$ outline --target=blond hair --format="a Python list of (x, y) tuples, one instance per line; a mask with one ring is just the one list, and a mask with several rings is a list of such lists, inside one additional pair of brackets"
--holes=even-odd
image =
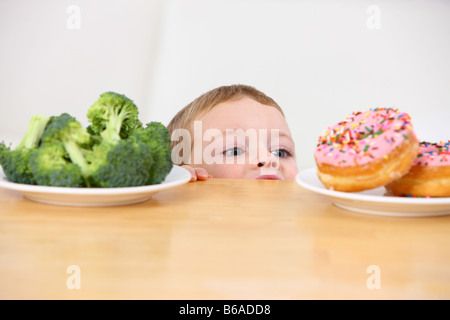
[[(167, 127), (171, 135), (174, 130), (179, 129), (186, 129), (190, 131), (193, 123), (195, 119), (208, 112), (219, 103), (238, 100), (244, 97), (248, 97), (264, 105), (275, 107), (276, 109), (280, 111), (283, 116), (285, 116), (280, 106), (271, 98), (253, 87), (245, 85), (237, 84), (238, 85), (222, 86), (209, 91), (203, 94), (186, 106), (176, 114)], [(177, 142), (172, 141), (172, 149)]]

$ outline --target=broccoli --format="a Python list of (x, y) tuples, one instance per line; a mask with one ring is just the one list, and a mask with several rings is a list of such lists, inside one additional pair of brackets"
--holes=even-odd
[[(64, 112), (61, 116), (51, 117), (50, 121), (40, 140), (42, 144), (41, 148), (47, 144), (61, 144), (69, 158), (71, 163), (79, 167), (79, 170), (85, 179), (89, 176), (89, 165), (84, 156), (91, 151), (87, 147), (91, 145), (91, 137), (85, 128), (72, 116)], [(33, 160), (33, 172), (36, 174), (41, 169), (44, 171), (43, 176), (52, 165), (44, 163), (44, 160), (55, 161), (55, 171), (54, 176), (67, 174), (67, 171), (73, 172), (73, 170), (62, 166), (64, 159), (60, 159), (63, 155), (60, 151), (55, 155), (45, 156), (45, 151), (41, 151)], [(55, 185), (64, 186), (62, 183), (49, 181), (50, 185)], [(55, 149), (49, 148), (45, 150), (53, 150)]]
[[(66, 113), (48, 118), (33, 117), (35, 124), (31, 124), (23, 141), (16, 150), (12, 151), (2, 143), (0, 147), (0, 161), (9, 180), (24, 183), (64, 187), (89, 187), (110, 188), (148, 185), (162, 182), (172, 168), (170, 138), (168, 130), (161, 123), (151, 122), (144, 128), (138, 117), (138, 110), (135, 104), (125, 96), (112, 92), (106, 92), (89, 108), (87, 116), (91, 124), (86, 129), (72, 116)], [(42, 119), (38, 130), (38, 119)]]
[(93, 148), (93, 152), (88, 157), (90, 164), (89, 184), (94, 186), (101, 187), (120, 187), (150, 185), (162, 182), (172, 168), (170, 138), (168, 130), (161, 123), (153, 122), (147, 125), (147, 127), (134, 130), (127, 139), (122, 139), (115, 144), (106, 142), (101, 143)]
[(144, 137), (146, 142), (150, 148), (150, 153), (149, 153), (153, 160), (153, 166), (150, 172), (150, 176), (147, 185), (161, 183), (173, 167), (173, 164), (171, 156), (171, 143), (169, 131), (164, 125), (158, 122), (149, 122), (145, 129), (141, 129), (135, 130)]
[(151, 148), (139, 133), (136, 131), (130, 134), (129, 139), (123, 139), (114, 144), (106, 142), (94, 147), (92, 153), (88, 157), (90, 164), (89, 183), (93, 186), (107, 188), (137, 186), (147, 185), (150, 178), (151, 171), (153, 167), (153, 158), (150, 156), (151, 152)]
[(40, 144), (41, 137), (49, 121), (49, 117), (42, 115), (33, 115), (23, 138), (17, 147), (13, 150), (5, 145), (4, 142), (0, 143), (0, 163), (6, 176), (9, 181), (24, 184), (37, 184), (34, 178), (30, 165), (30, 158)]
[(141, 183), (131, 181), (132, 178), (125, 172), (131, 169), (136, 169), (137, 165), (131, 165), (130, 168), (121, 165), (124, 160), (128, 163), (132, 162), (130, 146), (126, 146), (122, 140), (128, 138), (136, 128), (143, 126), (138, 118), (138, 109), (134, 102), (124, 95), (110, 91), (102, 94), (94, 104), (88, 110), (87, 117), (91, 124), (87, 130), (96, 138), (96, 143), (93, 148), (93, 152), (88, 158), (91, 164), (88, 184), (98, 187), (118, 187), (136, 185), (141, 185)]
[(155, 180), (152, 176), (155, 162), (152, 153), (155, 148), (150, 145), (148, 135), (143, 134), (145, 130), (138, 118), (138, 110), (135, 104), (125, 96), (112, 92), (106, 92), (89, 108), (87, 116), (91, 124), (87, 130), (101, 137), (101, 141), (93, 146), (92, 154), (87, 155), (88, 162), (90, 163), (88, 179), (88, 185), (102, 187), (118, 187), (137, 186), (151, 184)]
[(134, 102), (124, 95), (109, 91), (102, 94), (99, 98), (89, 109), (87, 115), (88, 119), (91, 123), (87, 131), (100, 136), (107, 141), (118, 141), (121, 139), (125, 139), (136, 129), (142, 127), (142, 123), (138, 120), (138, 109)]
[(68, 187), (86, 187), (85, 180), (82, 174), (80, 167), (72, 162), (65, 148), (63, 143), (53, 142), (45, 142), (32, 154), (30, 161), (31, 170), (38, 185)]

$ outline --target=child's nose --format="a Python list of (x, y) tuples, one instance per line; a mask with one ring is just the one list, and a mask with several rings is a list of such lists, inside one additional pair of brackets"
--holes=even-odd
[(257, 166), (261, 168), (262, 167), (266, 166), (267, 167), (271, 167), (276, 168), (278, 167), (278, 163), (274, 161), (270, 161), (266, 162), (264, 161), (260, 161), (262, 162), (258, 162)]
[(268, 169), (272, 168), (274, 169), (278, 169), (279, 165), (279, 162), (277, 157), (270, 152), (267, 151), (264, 155), (260, 157), (257, 163), (257, 167), (260, 168), (264, 168)]

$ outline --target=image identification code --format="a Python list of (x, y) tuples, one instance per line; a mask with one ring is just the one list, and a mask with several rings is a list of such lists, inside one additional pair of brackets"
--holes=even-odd
[(180, 307), (179, 314), (182, 315), (204, 315), (207, 317), (209, 317), (215, 313), (221, 313), (224, 315), (266, 315), (270, 314), (270, 305), (263, 305), (257, 304), (253, 305), (251, 304), (233, 305), (229, 305), (225, 304), (220, 308), (209, 306), (193, 306), (188, 304), (185, 306)]

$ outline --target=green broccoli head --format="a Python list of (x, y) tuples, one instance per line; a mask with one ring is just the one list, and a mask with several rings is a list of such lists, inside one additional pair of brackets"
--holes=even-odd
[(29, 164), (29, 160), (35, 149), (24, 148), (20, 150), (15, 149), (13, 150), (2, 142), (0, 145), (0, 154), (1, 152), (0, 161), (4, 173), (7, 179), (12, 182), (26, 184), (36, 184), (36, 182), (31, 171)]
[(150, 156), (150, 148), (140, 135), (133, 133), (128, 139), (123, 139), (116, 143), (102, 143), (94, 147), (93, 151), (87, 158), (90, 164), (89, 178), (89, 184), (93, 187), (109, 188), (139, 186), (146, 185), (151, 173), (153, 160)]
[(154, 184), (161, 183), (172, 169), (173, 165), (171, 154), (171, 147), (170, 134), (167, 128), (162, 124), (158, 122), (149, 122), (145, 129), (136, 130), (136, 134), (141, 135), (150, 149), (149, 155), (153, 160), (153, 166), (147, 184)]
[(42, 142), (55, 142), (72, 141), (80, 145), (89, 145), (91, 137), (86, 129), (72, 116), (66, 113), (64, 113), (59, 116), (52, 116), (47, 127), (42, 136)]
[(87, 114), (88, 120), (92, 123), (89, 127), (89, 131), (97, 135), (101, 135), (103, 139), (110, 141), (118, 142), (121, 139), (125, 139), (137, 128), (142, 127), (142, 123), (138, 120), (138, 109), (134, 102), (124, 95), (110, 91), (102, 94), (99, 98), (89, 109)]
[(64, 113), (59, 116), (51, 117), (50, 121), (42, 136), (42, 144), (53, 143), (61, 143), (64, 147), (71, 161), (79, 167), (84, 176), (87, 176), (88, 172), (88, 164), (85, 159), (85, 153), (92, 144), (91, 137), (86, 129), (72, 116), (66, 113)]
[(58, 142), (48, 142), (42, 144), (32, 155), (30, 159), (30, 165), (32, 173), (38, 185), (64, 187), (85, 187), (85, 181), (79, 166), (71, 162), (70, 158), (63, 144)]
[(18, 183), (29, 184), (36, 184), (33, 174), (30, 167), (30, 158), (40, 144), (42, 135), (49, 121), (48, 117), (41, 115), (34, 115), (31, 119), (23, 138), (17, 147), (12, 150), (10, 146), (6, 146), (4, 142), (0, 143), (0, 163), (6, 176), (9, 181)]

